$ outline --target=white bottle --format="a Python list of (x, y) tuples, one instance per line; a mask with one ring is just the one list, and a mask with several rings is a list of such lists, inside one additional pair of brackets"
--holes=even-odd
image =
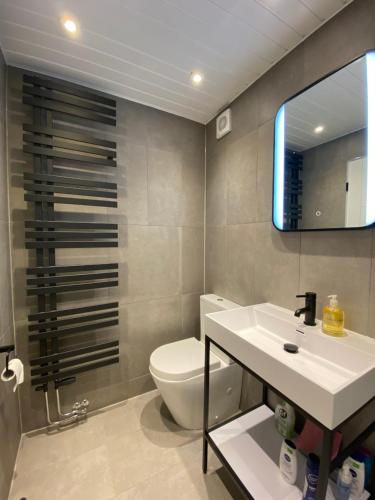
[(350, 469), (349, 463), (344, 463), (343, 467), (339, 471), (337, 482), (337, 500), (349, 500), (353, 479)]
[(359, 499), (362, 495), (364, 490), (365, 480), (365, 466), (364, 462), (361, 462), (352, 457), (348, 457), (343, 464), (347, 464), (349, 466), (352, 477), (352, 482), (350, 498), (351, 500), (355, 500)]
[(298, 466), (297, 461), (297, 452), (295, 444), (291, 440), (285, 439), (282, 444), (280, 454), (279, 465), (282, 476), (284, 480), (290, 484), (296, 483)]

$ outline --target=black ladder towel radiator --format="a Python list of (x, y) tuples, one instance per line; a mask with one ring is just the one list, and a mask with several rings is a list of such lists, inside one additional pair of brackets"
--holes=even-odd
[[(87, 208), (84, 214), (76, 213), (69, 215), (55, 209), (59, 205), (73, 205), (89, 207), (117, 207), (117, 186), (102, 169), (116, 169), (116, 142), (98, 137), (100, 131), (93, 133), (89, 130), (97, 124), (116, 125), (116, 101), (86, 88), (59, 80), (27, 74), (23, 74), (23, 103), (32, 107), (32, 123), (23, 124), (23, 150), (32, 156), (32, 165), (24, 174), (24, 199), (34, 206), (34, 219), (25, 221), (25, 247), (30, 250), (35, 265), (26, 270), (27, 295), (34, 297), (36, 308), (29, 315), (29, 341), (39, 343), (39, 356), (30, 359), (31, 373), (31, 384), (44, 393), (48, 425), (62, 425), (73, 422), (86, 414), (88, 404), (86, 400), (74, 404), (72, 410), (66, 413), (61, 410), (59, 390), (61, 386), (75, 382), (78, 374), (119, 362), (119, 341), (115, 340), (77, 342), (80, 334), (85, 332), (85, 338), (94, 336), (94, 331), (110, 329), (118, 325), (118, 301), (64, 308), (61, 304), (68, 292), (70, 302), (84, 291), (118, 287), (118, 263), (59, 265), (56, 257), (66, 249), (97, 248), (118, 247), (118, 225), (113, 223), (87, 221)], [(57, 407), (57, 418), (52, 420), (48, 394), (51, 389), (55, 392)], [(66, 347), (67, 337), (71, 343)]]

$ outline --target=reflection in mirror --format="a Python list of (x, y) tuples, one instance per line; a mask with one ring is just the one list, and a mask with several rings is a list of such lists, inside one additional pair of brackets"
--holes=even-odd
[(297, 230), (330, 229), (363, 227), (375, 223), (375, 51), (369, 53), (317, 83), (282, 105), (277, 114), (275, 124), (274, 177), (273, 221), (277, 229), (290, 231)]

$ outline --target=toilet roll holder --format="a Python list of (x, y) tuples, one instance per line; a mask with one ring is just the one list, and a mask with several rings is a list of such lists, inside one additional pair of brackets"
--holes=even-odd
[(0, 346), (0, 353), (5, 353), (6, 355), (6, 366), (4, 374), (5, 377), (9, 378), (13, 376), (14, 374), (13, 369), (12, 371), (9, 367), (9, 359), (11, 352), (15, 351), (15, 345), (13, 344), (9, 344), (11, 345)]

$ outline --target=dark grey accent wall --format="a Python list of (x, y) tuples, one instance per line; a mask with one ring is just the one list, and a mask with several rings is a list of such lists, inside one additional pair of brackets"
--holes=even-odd
[[(0, 298), (0, 345), (4, 345), (14, 343), (14, 328), (13, 321), (10, 261), (8, 204), (7, 179), (6, 138), (6, 65), (0, 49), (0, 256), (0, 281), (1, 285)], [(12, 391), (13, 383), (6, 384), (0, 381), (0, 499), (7, 499), (21, 434), (18, 398), (18, 394)], [(5, 358), (1, 354), (0, 361), (0, 372), (5, 367)]]
[[(331, 71), (375, 46), (375, 2), (371, 0), (356, 0), (329, 22), (307, 39), (249, 88), (231, 104), (233, 123), (233, 131), (218, 142), (215, 137), (215, 120), (207, 125), (207, 203), (205, 268), (206, 272), (206, 292), (214, 292), (245, 305), (268, 301), (294, 310), (300, 302), (294, 296), (309, 289), (318, 292), (318, 316), (328, 293), (338, 293), (340, 301), (346, 312), (346, 327), (375, 338), (375, 230), (330, 232), (281, 233), (274, 229), (271, 221), (272, 199), (273, 137), (274, 115), (283, 101)], [(245, 386), (251, 397), (253, 389)], [(356, 429), (360, 424), (354, 423)]]
[[(91, 402), (91, 408), (100, 408), (154, 388), (148, 369), (150, 353), (160, 345), (197, 334), (199, 330), (199, 297), (203, 290), (204, 156), (205, 128), (200, 124), (122, 99), (117, 99), (118, 121), (116, 129), (104, 125), (95, 131), (100, 136), (117, 140), (118, 168), (110, 173), (118, 184), (119, 194), (119, 209), (95, 209), (71, 206), (58, 206), (68, 220), (74, 220), (76, 211), (85, 212), (87, 220), (119, 222), (119, 249), (57, 250), (57, 263), (65, 264), (120, 262), (120, 288), (61, 297), (61, 304), (95, 303), (118, 298), (120, 302), (120, 326), (110, 331), (96, 333), (97, 340), (120, 336), (120, 364), (82, 374), (76, 383), (62, 389), (63, 401), (66, 409), (77, 399), (88, 398)], [(9, 102), (9, 153), (11, 176), (11, 209), (14, 264), (16, 333), (26, 361), (35, 349), (27, 341), (27, 314), (34, 302), (25, 296), (25, 268), (32, 262), (24, 247), (24, 219), (32, 216), (23, 200), (22, 173), (31, 159), (22, 153), (22, 122), (30, 118), (21, 103), (21, 87), (22, 71), (10, 67), (8, 80)], [(27, 376), (21, 392), (21, 406), (23, 431), (46, 425), (42, 394), (31, 390), (27, 368)]]
[[(345, 226), (346, 186), (347, 174), (347, 162), (358, 156), (366, 156), (366, 138), (364, 130), (352, 133), (310, 149), (303, 152), (303, 168), (301, 178), (303, 182), (303, 194), (301, 198), (302, 208), (302, 218), (300, 227), (310, 229), (323, 227), (332, 228)], [(318, 218), (315, 213), (318, 209), (322, 213)]]

